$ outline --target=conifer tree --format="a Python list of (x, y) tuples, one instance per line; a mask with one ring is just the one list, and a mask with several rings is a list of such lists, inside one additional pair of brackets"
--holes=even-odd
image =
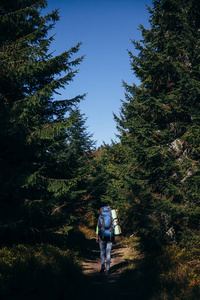
[[(1, 180), (0, 198), (1, 204), (0, 223), (2, 232), (8, 229), (8, 222), (14, 228), (24, 227), (39, 231), (50, 228), (55, 220), (54, 213), (58, 207), (65, 206), (75, 200), (72, 193), (77, 189), (77, 178), (79, 174), (75, 172), (71, 173), (59, 163), (65, 161), (65, 167), (69, 162), (68, 153), (64, 153), (69, 130), (74, 124), (74, 119), (70, 114), (71, 109), (84, 98), (84, 94), (71, 99), (59, 100), (55, 99), (58, 89), (66, 87), (77, 73), (76, 67), (82, 61), (83, 57), (73, 59), (72, 56), (78, 52), (81, 43), (55, 57), (49, 50), (50, 45), (53, 40), (53, 36), (49, 36), (49, 32), (59, 18), (57, 9), (43, 16), (40, 11), (47, 6), (47, 0), (21, 0), (19, 1), (6, 1), (0, 5), (0, 121), (0, 137), (1, 141), (0, 150), (1, 172), (0, 176)], [(73, 219), (73, 210), (69, 214)], [(57, 225), (61, 219), (56, 219)]]
[(195, 0), (154, 0), (152, 9), (148, 8), (150, 15), (150, 29), (146, 29), (140, 24), (142, 38), (139, 42), (132, 40), (133, 44), (138, 51), (138, 56), (133, 55), (129, 50), (132, 70), (142, 83), (138, 86), (124, 83), (126, 100), (122, 104), (120, 118), (115, 116), (120, 134), (121, 143), (124, 147), (126, 167), (123, 173), (130, 194), (128, 200), (133, 210), (132, 215), (132, 220), (136, 221), (142, 236), (146, 238), (146, 242), (151, 241), (148, 245), (157, 243), (162, 245), (170, 241), (184, 242), (184, 235), (188, 241), (198, 237), (197, 232), (200, 218), (199, 201), (199, 164), (200, 108), (199, 104), (200, 72), (199, 68), (200, 62), (199, 52), (200, 48), (200, 2)]
[(126, 205), (126, 198), (124, 194), (125, 189), (124, 178), (121, 176), (122, 174), (120, 169), (124, 168), (123, 162), (123, 158), (124, 152), (123, 153), (124, 148), (119, 144), (112, 143), (112, 145), (107, 145), (105, 144), (95, 151), (92, 152), (91, 167), (89, 179), (88, 190), (88, 203), (87, 207), (88, 213), (87, 221), (90, 226), (96, 226), (96, 223), (99, 216), (99, 211), (100, 207), (109, 205), (114, 209), (118, 209), (118, 214), (122, 222), (124, 222), (123, 218), (126, 218), (124, 213)]

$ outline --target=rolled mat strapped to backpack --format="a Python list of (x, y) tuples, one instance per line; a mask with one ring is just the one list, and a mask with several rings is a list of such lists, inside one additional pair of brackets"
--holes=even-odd
[(112, 217), (114, 225), (114, 235), (120, 235), (121, 233), (121, 228), (119, 224), (119, 220), (118, 219), (116, 210), (112, 209), (111, 212)]

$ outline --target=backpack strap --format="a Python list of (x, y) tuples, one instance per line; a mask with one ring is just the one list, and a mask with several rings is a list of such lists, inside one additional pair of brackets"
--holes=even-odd
[(102, 224), (101, 220), (102, 218), (103, 217), (99, 216), (98, 221), (98, 233), (100, 233)]
[(108, 227), (104, 228), (107, 229), (109, 229), (110, 233), (110, 242), (112, 238), (111, 235), (112, 230), (114, 230), (114, 226), (112, 225), (114, 225), (113, 220), (111, 215), (110, 220), (110, 222)]
[(103, 229), (103, 232), (102, 239), (104, 239), (105, 225), (104, 216), (101, 216), (101, 214), (98, 220), (98, 232), (101, 233), (101, 229)]
[(111, 235), (112, 229), (113, 231), (113, 235), (114, 233), (114, 221), (112, 217), (111, 215), (110, 226), (110, 242), (112, 238)]

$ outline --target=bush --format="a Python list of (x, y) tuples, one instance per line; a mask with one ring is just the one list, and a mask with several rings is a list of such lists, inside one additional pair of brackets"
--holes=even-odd
[(161, 256), (159, 261), (161, 269), (160, 279), (161, 285), (160, 290), (164, 291), (166, 299), (178, 299), (187, 300), (200, 299), (200, 261), (199, 257), (200, 253), (199, 247), (187, 248), (181, 248), (175, 245), (167, 247), (165, 254)]
[(72, 299), (78, 299), (81, 294), (81, 289), (82, 275), (80, 265), (76, 258), (75, 254), (69, 251), (62, 250), (54, 246), (42, 244), (39, 244), (34, 246), (20, 245), (9, 248), (3, 248), (0, 252), (0, 299), (58, 299), (62, 299), (70, 295), (73, 295)]

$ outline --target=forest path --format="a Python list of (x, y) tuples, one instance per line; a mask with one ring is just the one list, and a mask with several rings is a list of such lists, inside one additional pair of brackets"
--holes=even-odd
[(88, 287), (91, 291), (91, 298), (87, 299), (100, 299), (109, 300), (117, 298), (120, 299), (132, 299), (130, 290), (127, 290), (127, 288), (124, 288), (120, 280), (121, 273), (127, 264), (125, 257), (125, 254), (127, 250), (126, 246), (123, 246), (120, 241), (120, 238), (117, 237), (112, 249), (111, 256), (111, 261), (110, 272), (109, 276), (104, 273), (100, 273), (100, 266), (101, 268), (99, 245), (94, 237), (93, 238), (89, 237), (91, 238), (87, 238), (87, 254), (83, 262), (83, 271), (86, 276), (88, 280)]
[(86, 299), (89, 300), (93, 299), (98, 300), (111, 300), (115, 299), (124, 300), (160, 300), (165, 298), (160, 297), (160, 288), (158, 280), (159, 276), (159, 271), (156, 260), (151, 256), (147, 256), (143, 253), (140, 252), (140, 243), (138, 238), (133, 236), (126, 238), (117, 236), (111, 252), (111, 259), (110, 274), (100, 273), (100, 268), (101, 266), (99, 245), (96, 241), (95, 232), (91, 232), (87, 233), (87, 229), (82, 228), (85, 238), (85, 250), (82, 266), (84, 275), (86, 279), (86, 294), (83, 295), (82, 300)]

